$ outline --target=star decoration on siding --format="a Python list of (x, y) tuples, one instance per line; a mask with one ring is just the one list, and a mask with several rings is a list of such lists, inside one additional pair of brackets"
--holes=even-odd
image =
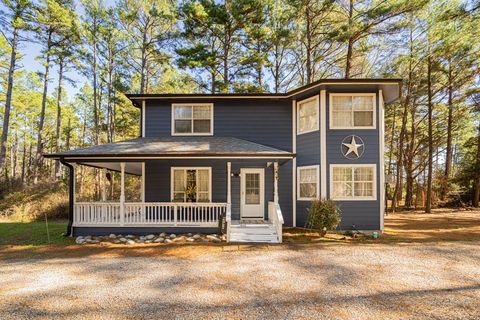
[(349, 159), (356, 159), (361, 157), (363, 153), (364, 149), (364, 143), (363, 141), (360, 137), (353, 135), (344, 138), (342, 142), (342, 152), (345, 157)]

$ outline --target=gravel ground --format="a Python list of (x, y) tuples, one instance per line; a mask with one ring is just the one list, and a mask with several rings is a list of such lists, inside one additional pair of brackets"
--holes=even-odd
[(230, 318), (247, 319), (251, 318), (380, 319), (480, 319), (480, 242), (466, 242), (399, 244), (362, 244), (358, 245), (324, 244), (301, 246), (260, 248), (246, 251), (210, 252), (186, 257), (170, 256), (142, 257), (86, 257), (58, 259), (20, 259), (0, 261), (0, 319), (62, 318)]

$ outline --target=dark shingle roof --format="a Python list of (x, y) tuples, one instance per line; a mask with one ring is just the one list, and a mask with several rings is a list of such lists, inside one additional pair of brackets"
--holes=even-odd
[(48, 158), (61, 158), (120, 157), (157, 157), (159, 158), (172, 156), (189, 157), (199, 157), (203, 156), (222, 157), (248, 157), (294, 157), (292, 153), (249, 141), (231, 137), (218, 137), (214, 136), (204, 137), (189, 137), (179, 136), (177, 137), (151, 138), (139, 138), (95, 146), (63, 152), (43, 155)]

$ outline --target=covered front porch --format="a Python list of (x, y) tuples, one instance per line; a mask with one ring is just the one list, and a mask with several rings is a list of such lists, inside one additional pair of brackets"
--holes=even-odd
[[(281, 242), (282, 226), (284, 222), (279, 200), (279, 190), (280, 172), (286, 176), (291, 175), (291, 166), (286, 165), (291, 157), (284, 155), (263, 155), (255, 157), (240, 157), (236, 155), (209, 157), (190, 157), (173, 158), (155, 157), (104, 157), (79, 156), (61, 159), (63, 163), (70, 167), (72, 180), (71, 201), (72, 210), (71, 223), (71, 235), (77, 235), (118, 233), (129, 234), (137, 234), (157, 232), (190, 232), (223, 233), (227, 235), (227, 241), (231, 240), (231, 233), (235, 235), (231, 241), (242, 240), (238, 236), (255, 231), (263, 239), (272, 239), (268, 242)], [(82, 167), (92, 167), (99, 171), (100, 199), (85, 201), (76, 191), (76, 180)], [(127, 197), (125, 180), (130, 176), (138, 177), (138, 197)], [(109, 194), (108, 177), (114, 171), (119, 192)], [(259, 230), (262, 224), (266, 229)], [(290, 182), (284, 185), (292, 186)]]

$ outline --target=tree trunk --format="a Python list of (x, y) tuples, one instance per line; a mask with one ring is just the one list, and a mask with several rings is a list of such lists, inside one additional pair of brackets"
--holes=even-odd
[[(351, 67), (353, 52), (353, 48), (354, 40), (351, 34), (349, 34), (348, 41), (346, 58), (345, 73), (345, 79), (349, 79), (351, 75)], [(348, 32), (350, 33), (352, 32), (353, 24), (353, 22), (354, 0), (350, 0), (349, 3), (349, 28)]]
[(97, 98), (97, 43), (96, 39), (97, 35), (97, 22), (95, 17), (93, 24), (94, 35), (93, 38), (93, 66), (93, 97), (94, 119), (94, 123), (95, 127), (94, 132), (95, 132), (94, 139), (95, 145), (99, 144), (100, 127), (99, 120), (99, 108)]
[(312, 50), (311, 46), (312, 38), (312, 34), (310, 23), (311, 21), (310, 16), (310, 12), (309, 3), (307, 3), (305, 8), (305, 12), (306, 34), (306, 84), (308, 84), (312, 82), (313, 75), (312, 64)]
[(428, 165), (427, 188), (427, 196), (425, 209), (425, 213), (431, 213), (432, 201), (432, 189), (433, 167), (433, 148), (434, 150), (433, 141), (433, 122), (432, 117), (433, 113), (432, 92), (431, 73), (432, 63), (432, 59), (429, 54), (427, 65), (427, 84), (428, 106)]
[(35, 156), (34, 167), (34, 184), (38, 183), (42, 161), (43, 145), (43, 133), (45, 118), (46, 105), (47, 101), (48, 87), (49, 76), (50, 58), (50, 52), (52, 44), (52, 31), (48, 29), (48, 34), (46, 52), (46, 58), (44, 80), (43, 93), (42, 100), (38, 132), (37, 141), (37, 151)]
[(448, 183), (451, 175), (452, 169), (452, 157), (453, 153), (452, 142), (452, 137), (453, 115), (453, 95), (452, 76), (452, 72), (450, 63), (449, 61), (448, 84), (448, 109), (447, 132), (447, 145), (446, 150), (445, 171), (445, 175), (440, 196), (441, 200), (445, 200), (446, 195), (448, 192)]
[(475, 169), (476, 174), (475, 181), (474, 180), (475, 188), (474, 195), (472, 201), (472, 205), (475, 207), (479, 207), (480, 197), (480, 126), (479, 124), (478, 131), (477, 143), (476, 164), (476, 171)]
[(8, 137), (9, 124), (11, 107), (12, 92), (13, 90), (14, 74), (16, 63), (17, 58), (16, 57), (17, 54), (18, 36), (19, 31), (18, 28), (13, 28), (13, 36), (11, 49), (10, 62), (8, 73), (7, 84), (6, 98), (4, 115), (3, 122), (3, 126), (1, 139), (0, 156), (0, 173), (2, 170), (5, 162), (7, 141)]
[[(55, 151), (56, 153), (60, 152), (61, 136), (61, 104), (62, 86), (63, 72), (64, 64), (63, 57), (60, 57), (59, 64), (58, 82), (57, 97), (57, 110), (56, 133), (56, 138)], [(57, 159), (55, 162), (55, 182), (61, 177), (61, 168), (60, 163)]]

